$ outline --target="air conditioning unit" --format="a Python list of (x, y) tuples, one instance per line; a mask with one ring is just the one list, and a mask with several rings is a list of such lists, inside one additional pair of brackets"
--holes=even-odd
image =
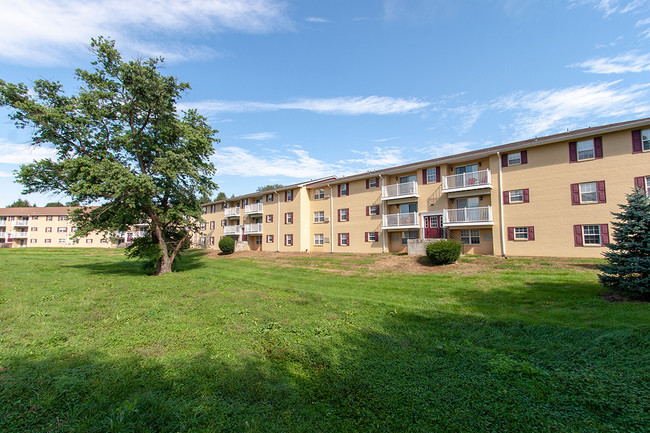
[(329, 222), (329, 217), (324, 217), (324, 222)]
[(323, 242), (325, 243), (329, 243), (330, 242), (330, 238), (324, 238)]

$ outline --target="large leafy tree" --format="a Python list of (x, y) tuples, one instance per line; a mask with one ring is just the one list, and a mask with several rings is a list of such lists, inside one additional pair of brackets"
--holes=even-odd
[(192, 109), (179, 115), (175, 105), (190, 85), (159, 72), (162, 59), (153, 58), (123, 61), (112, 40), (100, 37), (91, 41), (91, 49), (96, 56), (93, 70), (76, 70), (75, 75), (81, 84), (76, 95), (66, 96), (60, 83), (46, 80), (35, 81), (32, 90), (23, 84), (11, 84), (0, 80), (0, 105), (13, 109), (10, 116), (19, 128), (32, 127), (32, 144), (39, 146), (50, 146), (57, 150), (56, 159), (45, 159), (21, 166), (16, 176), (26, 193), (43, 192), (65, 193), (83, 207), (74, 211), (72, 219), (78, 227), (77, 236), (83, 236), (91, 231), (111, 232), (128, 230), (135, 223), (149, 224), (149, 236), (139, 239), (129, 250), (131, 256), (152, 258), (155, 262), (155, 275), (171, 272), (173, 260), (187, 244), (193, 231), (198, 230), (201, 218), (200, 197), (211, 193), (216, 187), (211, 178), (216, 170), (210, 160), (217, 131), (208, 126), (206, 119)]
[(607, 263), (598, 267), (603, 273), (599, 275), (601, 283), (618, 293), (630, 297), (650, 300), (650, 199), (642, 189), (638, 189), (628, 196), (628, 204), (619, 205), (622, 211), (614, 214), (617, 219), (612, 223), (614, 243), (608, 245), (609, 250), (604, 253)]

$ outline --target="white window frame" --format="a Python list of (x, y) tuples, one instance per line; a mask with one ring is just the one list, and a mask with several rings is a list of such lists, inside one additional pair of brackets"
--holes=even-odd
[(349, 191), (348, 184), (346, 183), (342, 184), (341, 185), (341, 189), (340, 187), (341, 195), (342, 196), (347, 196), (349, 195)]
[(51, 243), (51, 239), (47, 238), (44, 240), (44, 243)]
[(408, 244), (408, 239), (419, 239), (418, 232), (413, 230), (408, 230), (410, 231), (406, 231), (402, 232), (401, 242), (403, 246)]
[(53, 216), (46, 216), (46, 221), (51, 221), (53, 220)]
[(650, 151), (650, 129), (645, 129), (641, 131), (641, 142), (642, 140), (641, 148), (643, 152), (648, 151)]
[(528, 240), (529, 238), (529, 232), (528, 227), (515, 227), (514, 230), (514, 240)]
[(523, 189), (518, 189), (520, 190), (513, 190), (509, 191), (509, 202), (512, 203), (522, 203), (524, 202), (524, 198)]
[(93, 243), (93, 239), (92, 238), (88, 238), (87, 240), (86, 238), (86, 242), (87, 244), (91, 244)]
[(37, 243), (37, 239), (30, 239), (30, 243)]
[[(480, 229), (465, 229), (461, 231), (460, 237), (461, 243), (468, 245), (480, 245)], [(478, 243), (473, 241), (478, 240)], [(466, 241), (463, 241), (465, 237)]]
[(321, 189), (315, 190), (314, 193), (314, 199), (317, 200), (324, 199), (325, 197), (325, 191), (322, 187)]
[(650, 197), (650, 176), (645, 176), (644, 179), (645, 183), (645, 187), (646, 195)]
[(376, 242), (378, 241), (374, 234), (377, 232), (368, 232), (368, 242)]
[(341, 208), (340, 211), (340, 221), (343, 222), (348, 222), (349, 220), (349, 209), (347, 208)]
[(45, 232), (47, 233), (51, 233), (52, 231), (52, 227), (45, 227)]
[(207, 223), (206, 222), (202, 222), (201, 225), (201, 230), (206, 230), (207, 226)]
[(67, 216), (59, 216), (58, 219), (60, 221), (65, 221), (67, 220)]
[(322, 234), (314, 234), (314, 245), (319, 246), (323, 246), (324, 244), (324, 235)]
[[(262, 245), (262, 238), (261, 236), (257, 236), (256, 239), (256, 245)], [(213, 243), (212, 245), (214, 245)]]
[(340, 241), (341, 246), (349, 246), (349, 233), (345, 232), (347, 233), (340, 233), (340, 235), (341, 243)]
[(427, 168), (426, 171), (427, 183), (435, 183), (437, 178), (436, 173), (437, 175), (437, 169), (435, 168)]
[(58, 227), (57, 230), (58, 233), (66, 233), (67, 231), (67, 227)]
[(369, 184), (369, 188), (375, 188), (379, 186), (379, 183), (378, 178), (374, 177), (376, 178), (370, 178), (369, 181), (368, 186)]
[(288, 224), (293, 224), (293, 212), (287, 212), (285, 215), (285, 223)]
[(374, 205), (370, 205), (372, 206), (369, 206), (369, 216), (372, 216), (379, 215), (379, 211), (378, 206)]
[(313, 222), (316, 223), (323, 223), (325, 218), (324, 213), (324, 211), (315, 211), (313, 217)]
[(520, 165), (521, 163), (521, 152), (516, 152), (514, 153), (508, 153), (507, 156), (508, 162), (508, 166), (516, 165)]
[[(594, 139), (584, 140), (576, 142), (576, 147), (577, 161), (595, 159), (595, 150)], [(584, 154), (581, 158), (581, 151)], [(585, 152), (591, 152), (586, 154)], [(582, 146), (582, 151), (581, 149)]]
[(60, 243), (66, 243), (66, 239), (64, 238), (59, 238), (58, 241)]
[(287, 201), (293, 201), (294, 196), (293, 195), (293, 190), (287, 190), (287, 196), (286, 194)]
[[(580, 199), (580, 203), (598, 203), (598, 199), (597, 182), (587, 182), (583, 183), (580, 183), (579, 186)], [(589, 199), (589, 195), (593, 195), (593, 199)], [(593, 187), (593, 190), (587, 190), (592, 187)]]
[(202, 245), (206, 245), (207, 241), (207, 239), (204, 235), (203, 237), (200, 237), (200, 239), (199, 243)]
[[(602, 246), (602, 240), (600, 230), (600, 225), (582, 225), (582, 230), (583, 246)], [(597, 239), (597, 243), (593, 241)], [(588, 239), (591, 241), (587, 242), (587, 240)]]
[(285, 246), (293, 246), (293, 234), (285, 234)]

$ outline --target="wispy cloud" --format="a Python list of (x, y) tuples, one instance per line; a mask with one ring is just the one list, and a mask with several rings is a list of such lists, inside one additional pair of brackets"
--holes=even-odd
[(56, 158), (56, 152), (54, 149), (43, 147), (38, 147), (25, 144), (19, 144), (11, 143), (0, 138), (0, 163), (11, 164), (24, 164), (33, 162), (34, 160), (38, 160), (46, 158)]
[(650, 54), (642, 54), (637, 51), (633, 51), (613, 57), (608, 57), (594, 58), (570, 66), (584, 68), (586, 72), (600, 74), (617, 74), (633, 72), (645, 72), (650, 71)]
[(602, 44), (596, 44), (595, 48), (608, 48), (613, 47), (618, 45), (620, 41), (624, 40), (623, 36), (619, 36), (613, 41), (608, 43)]
[(273, 139), (277, 136), (275, 132), (261, 132), (259, 133), (255, 133), (242, 135), (237, 137), (237, 138), (247, 140), (264, 141)]
[(614, 14), (625, 14), (630, 12), (637, 11), (646, 6), (647, 6), (648, 0), (569, 0), (570, 6), (574, 7), (577, 6), (589, 6), (601, 11), (604, 15), (604, 17), (608, 17)]
[(626, 116), (642, 116), (650, 114), (650, 105), (647, 101), (650, 84), (634, 85), (626, 87), (620, 87), (621, 80), (612, 82), (585, 84), (562, 89), (557, 89), (529, 92), (518, 92), (502, 97), (490, 105), (491, 109), (502, 111), (510, 111), (514, 113), (514, 121), (511, 127), (514, 131), (515, 138), (528, 138), (550, 132), (558, 132), (566, 128), (573, 128), (577, 125), (584, 125), (584, 121), (595, 122), (600, 118), (608, 118)]
[(338, 161), (339, 167), (348, 173), (372, 170), (402, 164), (408, 161), (403, 154), (403, 149), (394, 147), (385, 147), (375, 146), (371, 151), (350, 150), (353, 153), (362, 157), (360, 158), (353, 158)]
[(203, 113), (213, 114), (217, 113), (230, 112), (238, 113), (285, 110), (296, 110), (309, 111), (324, 114), (355, 115), (372, 114), (376, 115), (401, 114), (416, 112), (428, 106), (429, 103), (416, 98), (398, 98), (374, 96), (366, 97), (350, 97), (303, 99), (299, 99), (287, 102), (274, 103), (250, 101), (226, 101), (212, 100), (192, 102), (184, 102), (178, 106), (182, 109), (194, 108)]
[(481, 147), (487, 147), (493, 143), (479, 143), (467, 141), (460, 141), (457, 142), (433, 143), (414, 149), (414, 151), (425, 155), (429, 158), (435, 158), (442, 157), (465, 152)]
[(389, 137), (385, 138), (375, 139), (371, 140), (374, 142), (384, 142), (391, 141), (401, 138), (399, 137)]
[(2, 171), (0, 171), (0, 178), (6, 178), (13, 177), (13, 174)]
[(170, 0), (150, 2), (141, 2), (129, 0), (32, 0), (28, 2), (3, 2), (0, 18), (0, 56), (13, 61), (25, 63), (56, 64), (66, 63), (71, 55), (78, 52), (94, 36), (103, 35), (112, 37), (120, 41), (120, 46), (127, 52), (145, 55), (162, 55), (166, 57), (181, 60), (189, 57), (194, 58), (214, 51), (201, 43), (179, 46), (176, 38), (178, 34), (195, 36), (208, 34), (220, 31), (236, 31), (250, 33), (263, 33), (290, 28), (292, 24), (286, 14), (286, 3), (281, 0)]
[(305, 21), (313, 23), (329, 23), (330, 21), (324, 18), (318, 17), (309, 17), (305, 18)]
[(232, 146), (221, 148), (212, 158), (218, 169), (219, 175), (254, 176), (268, 177), (275, 176), (282, 176), (291, 178), (304, 179), (323, 177), (331, 174), (335, 171), (332, 165), (311, 157), (306, 150), (293, 148), (279, 155), (275, 153), (269, 154), (250, 151), (241, 147)]

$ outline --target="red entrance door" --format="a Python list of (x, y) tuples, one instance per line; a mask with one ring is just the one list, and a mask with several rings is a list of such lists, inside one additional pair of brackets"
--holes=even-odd
[(438, 239), (443, 237), (442, 220), (442, 216), (438, 215), (432, 215), (430, 216), (424, 216), (425, 233), (424, 237), (429, 239), (433, 238)]

